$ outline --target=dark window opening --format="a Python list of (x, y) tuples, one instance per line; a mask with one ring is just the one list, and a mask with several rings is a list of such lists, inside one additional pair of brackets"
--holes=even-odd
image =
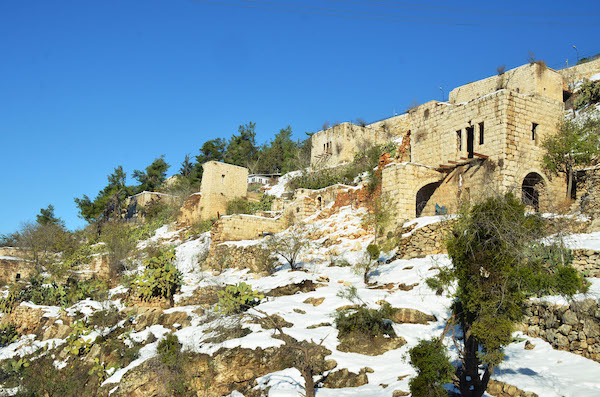
[(462, 149), (462, 130), (458, 130), (456, 131), (457, 145), (457, 151), (461, 151)]
[(532, 123), (532, 140), (536, 141), (537, 139), (537, 131), (539, 124), (535, 123)]
[(466, 128), (467, 134), (467, 148), (468, 158), (473, 158), (474, 156), (474, 127), (468, 127)]
[(297, 214), (298, 213), (300, 212), (300, 208), (298, 206), (296, 209)]
[(426, 121), (429, 117), (430, 112), (429, 109), (425, 109), (424, 114), (424, 118)]
[(482, 123), (479, 123), (479, 145), (483, 145), (484, 143), (484, 122), (480, 122)]
[(16, 280), (20, 280), (21, 276), (20, 273), (17, 273), (16, 276), (15, 280), (16, 278)]
[(318, 203), (318, 208), (319, 210), (322, 209), (322, 197), (319, 196), (317, 199)]
[(544, 187), (544, 183), (542, 178), (539, 174), (532, 172), (527, 175), (524, 179), (522, 185), (522, 202), (526, 205), (532, 207), (537, 213), (540, 209), (540, 192)]

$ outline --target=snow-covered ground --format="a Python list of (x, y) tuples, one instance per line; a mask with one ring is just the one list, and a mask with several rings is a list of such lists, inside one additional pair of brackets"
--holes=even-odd
[[(372, 233), (364, 228), (364, 210), (344, 207), (327, 219), (309, 219), (308, 228), (316, 238), (301, 259), (301, 270), (294, 271), (284, 264), (272, 276), (258, 277), (247, 270), (228, 269), (219, 275), (201, 270), (198, 262), (209, 248), (210, 240), (208, 234), (186, 242), (175, 239), (173, 232), (160, 228), (152, 241), (168, 240), (176, 246), (176, 265), (184, 274), (184, 286), (176, 301), (191, 295), (196, 288), (204, 286), (233, 284), (244, 281), (256, 290), (266, 292), (277, 287), (308, 280), (324, 284), (315, 291), (265, 299), (257, 308), (269, 314), (278, 314), (293, 325), (285, 330), (295, 339), (321, 341), (333, 353), (326, 359), (333, 359), (339, 364), (333, 371), (344, 368), (357, 373), (366, 366), (374, 371), (368, 374), (369, 383), (358, 388), (318, 389), (317, 397), (359, 396), (364, 397), (391, 397), (395, 390), (409, 391), (408, 382), (415, 372), (406, 359), (408, 350), (420, 340), (440, 335), (449, 313), (450, 298), (436, 295), (423, 281), (437, 273), (437, 268), (450, 264), (447, 254), (381, 264), (370, 280), (380, 285), (392, 283), (419, 284), (411, 290), (368, 288), (350, 266), (331, 266), (332, 259), (344, 259), (351, 264), (359, 260), (365, 248), (373, 239)], [(595, 397), (600, 395), (600, 364), (571, 353), (555, 350), (544, 340), (518, 335), (521, 340), (530, 340), (536, 347), (532, 350), (524, 350), (524, 341), (511, 344), (506, 350), (506, 360), (497, 368), (494, 378), (544, 397)], [(334, 309), (352, 303), (338, 295), (350, 285), (355, 286), (359, 296), (369, 307), (378, 308), (378, 301), (385, 300), (395, 307), (410, 308), (434, 315), (438, 320), (425, 325), (411, 324), (393, 324), (396, 334), (406, 339), (407, 345), (378, 356), (369, 356), (338, 351), (337, 329), (332, 325), (312, 326), (325, 323), (333, 324)], [(273, 332), (250, 322), (242, 324), (253, 331), (246, 336), (221, 343), (206, 343), (210, 329), (227, 321), (222, 318), (210, 322), (205, 315), (196, 314), (197, 305), (171, 307), (165, 313), (186, 312), (192, 325), (177, 328), (175, 333), (185, 350), (210, 354), (223, 347), (263, 348), (282, 345), (282, 340), (272, 338)], [(303, 381), (297, 369), (288, 369), (259, 377), (258, 387), (271, 387), (269, 397), (299, 396)], [(27, 335), (0, 350), (0, 359), (22, 356), (50, 346), (64, 344), (65, 340), (34, 341), (34, 335)], [(125, 368), (118, 369), (103, 382), (114, 390), (127, 372), (157, 354), (155, 341), (141, 348), (139, 357)], [(600, 250), (600, 233), (572, 235), (566, 242), (570, 247)], [(141, 331), (128, 333), (128, 343), (144, 342), (152, 334), (159, 340), (170, 330), (160, 325), (153, 325)], [(67, 313), (78, 311), (87, 316), (107, 305), (87, 300), (66, 309)], [(404, 225), (418, 228), (440, 221), (445, 217), (425, 217)], [(43, 310), (46, 316), (57, 316), (60, 309), (55, 307), (34, 306)], [(594, 279), (589, 296), (600, 297), (600, 280)], [(323, 303), (317, 306), (305, 303), (307, 298), (324, 298)], [(111, 290), (110, 297), (126, 291), (121, 287)], [(456, 357), (451, 341), (447, 340), (452, 356)], [(120, 301), (116, 300), (112, 303), (122, 309)], [(256, 242), (238, 242), (242, 245)], [(230, 396), (241, 397), (240, 392)]]

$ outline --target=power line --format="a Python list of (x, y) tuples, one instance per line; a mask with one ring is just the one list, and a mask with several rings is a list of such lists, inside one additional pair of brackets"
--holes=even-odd
[[(431, 9), (438, 9), (456, 13), (467, 12), (474, 13), (500, 15), (527, 16), (586, 16), (588, 17), (600, 15), (600, 14), (579, 13), (557, 12), (543, 12), (511, 11), (487, 9), (481, 9), (465, 8), (423, 4), (397, 1), (375, 0), (366, 0), (369, 2), (367, 3), (362, 2), (362, 4), (371, 4), (385, 7), (404, 8)], [(343, 0), (328, 0), (331, 1), (346, 2)], [(359, 3), (357, 2), (351, 1), (354, 3)], [(375, 4), (377, 3), (384, 3), (382, 4)]]
[[(400, 22), (427, 24), (439, 24), (444, 25), (467, 26), (490, 27), (490, 25), (500, 26), (507, 25), (521, 25), (525, 23), (529, 25), (554, 25), (563, 24), (563, 21), (528, 21), (524, 22), (512, 21), (485, 21), (461, 20), (442, 18), (421, 17), (402, 15), (393, 15), (351, 10), (329, 8), (301, 5), (260, 0), (237, 0), (249, 3), (254, 3), (254, 5), (248, 4), (243, 4), (211, 0), (192, 0), (199, 2), (238, 7), (256, 9), (261, 9), (280, 12), (325, 16), (354, 19)], [(270, 6), (289, 7), (294, 8), (274, 8)], [(600, 22), (586, 25), (599, 26)], [(341, 0), (329, 0), (332, 1), (343, 1)], [(358, 3), (354, 1), (349, 1), (352, 3)], [(367, 5), (364, 2), (359, 4)]]

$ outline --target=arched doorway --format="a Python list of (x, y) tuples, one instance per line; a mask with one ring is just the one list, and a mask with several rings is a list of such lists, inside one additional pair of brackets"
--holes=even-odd
[(435, 183), (430, 183), (424, 186), (417, 191), (416, 198), (416, 217), (422, 216), (421, 215), (429, 200), (435, 191), (439, 186), (442, 182), (433, 182)]
[(544, 187), (544, 181), (541, 175), (538, 174), (538, 173), (532, 172), (525, 176), (522, 185), (522, 200), (523, 204), (532, 207), (537, 213), (540, 209), (540, 198), (542, 191)]

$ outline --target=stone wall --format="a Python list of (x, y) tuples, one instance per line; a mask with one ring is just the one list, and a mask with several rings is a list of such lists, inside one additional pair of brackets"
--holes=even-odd
[(437, 171), (434, 168), (411, 163), (390, 163), (382, 171), (382, 199), (387, 207), (393, 212), (393, 216), (399, 224), (416, 216), (416, 200), (417, 192), (424, 186), (441, 182), (445, 178), (445, 174)]
[(558, 71), (562, 76), (564, 80), (564, 90), (571, 90), (573, 87), (573, 83), (583, 79), (588, 79), (594, 75), (600, 73), (600, 58), (580, 65), (578, 65)]
[(13, 282), (18, 280), (22, 280), (26, 279), (34, 272), (35, 266), (31, 263), (15, 257), (4, 256), (0, 256), (0, 283), (8, 283)]
[(545, 96), (561, 102), (563, 98), (562, 86), (563, 88), (563, 79), (560, 73), (553, 70), (538, 62), (524, 65), (497, 75), (493, 76), (458, 87), (452, 90), (449, 95), (449, 103), (456, 103), (466, 102), (480, 97), (501, 89), (506, 89), (524, 94), (533, 94)]
[(319, 131), (311, 137), (311, 167), (315, 168), (324, 167), (331, 167), (346, 162), (351, 162), (356, 154), (367, 149), (374, 144), (378, 144), (390, 142), (392, 138), (391, 132), (355, 125), (351, 123), (343, 123), (323, 131)]
[(541, 338), (552, 344), (555, 349), (569, 351), (600, 362), (600, 305), (593, 299), (586, 299), (567, 306), (556, 305), (546, 302), (527, 302), (525, 310), (526, 320), (520, 329), (529, 336)]
[(592, 250), (584, 249), (575, 249), (571, 252), (573, 252), (574, 258), (572, 263), (573, 267), (583, 274), (589, 277), (596, 277), (600, 278), (600, 252)]
[[(432, 224), (413, 231), (410, 236), (405, 237), (400, 240), (398, 244), (398, 248), (396, 252), (396, 258), (403, 259), (421, 258), (428, 255), (446, 253), (445, 241), (447, 234), (452, 227), (452, 222), (446, 221)], [(411, 230), (404, 229), (399, 232), (404, 233)]]
[(178, 197), (163, 193), (157, 192), (153, 192), (145, 191), (132, 196), (128, 197), (125, 203), (125, 207), (128, 209), (125, 215), (125, 219), (139, 218), (141, 214), (141, 210), (151, 203), (157, 201), (165, 200), (172, 203), (179, 199)]
[(405, 114), (398, 115), (369, 124), (367, 127), (376, 130), (380, 130), (386, 132), (391, 132), (395, 136), (402, 136), (407, 131), (411, 129), (410, 119), (408, 113), (403, 113)]
[(225, 243), (214, 246), (211, 250), (203, 266), (207, 269), (218, 270), (222, 271), (228, 268), (247, 269), (255, 273), (264, 274), (269, 273), (269, 269), (276, 261), (263, 246), (259, 244), (240, 246)]
[(214, 245), (226, 241), (236, 241), (254, 239), (261, 237), (265, 233), (278, 233), (284, 230), (285, 226), (282, 218), (269, 218), (243, 214), (238, 214), (222, 217), (216, 222), (211, 231), (211, 239)]
[(592, 168), (594, 169), (581, 170), (577, 172), (577, 200), (575, 204), (575, 208), (579, 209), (582, 213), (595, 219), (600, 219), (600, 200), (596, 199), (600, 196), (600, 168)]

